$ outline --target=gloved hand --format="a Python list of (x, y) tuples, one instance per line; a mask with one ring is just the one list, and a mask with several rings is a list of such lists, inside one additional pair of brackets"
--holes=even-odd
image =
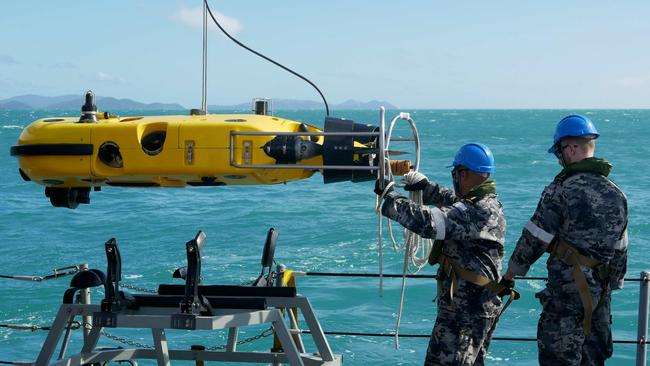
[(511, 293), (514, 288), (515, 282), (516, 281), (503, 278), (499, 281), (499, 284), (505, 287), (502, 291), (497, 294), (498, 296), (502, 298), (511, 294)]
[[(387, 194), (393, 191), (393, 187), (392, 186), (388, 187), (390, 181), (386, 179), (381, 180), (377, 179), (375, 184), (374, 191), (376, 194), (380, 196), (386, 191), (386, 195)], [(383, 186), (382, 184), (383, 189), (381, 188), (380, 187), (380, 182), (383, 182)]]
[(413, 191), (424, 190), (429, 183), (428, 178), (423, 174), (419, 172), (411, 171), (403, 176), (402, 181), (405, 185), (404, 189), (407, 191)]

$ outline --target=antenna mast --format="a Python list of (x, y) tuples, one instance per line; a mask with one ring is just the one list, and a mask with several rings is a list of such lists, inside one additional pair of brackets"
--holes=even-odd
[(207, 23), (207, 5), (204, 0), (203, 5), (203, 57), (202, 80), (202, 93), (201, 110), (203, 114), (207, 114)]

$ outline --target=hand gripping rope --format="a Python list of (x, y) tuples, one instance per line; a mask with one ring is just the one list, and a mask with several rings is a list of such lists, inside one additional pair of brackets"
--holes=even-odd
[[(415, 146), (415, 157), (413, 171), (419, 171), (420, 153), (420, 144), (419, 135), (415, 123), (408, 113), (402, 112), (392, 119), (387, 130), (385, 130), (385, 112), (383, 106), (380, 111), (380, 119), (382, 136), (385, 136), (384, 146), (382, 146), (383, 158), (383, 170), (379, 169), (378, 179), (382, 180), (386, 177), (389, 182), (383, 194), (376, 198), (376, 210), (378, 218), (378, 235), (380, 290), (380, 297), (383, 296), (383, 260), (382, 223), (381, 206), (385, 195), (389, 188), (396, 184), (395, 178), (392, 174), (389, 149), (390, 143), (393, 139), (393, 130), (398, 120), (404, 120), (409, 123), (413, 138), (409, 139), (395, 138), (394, 141), (413, 141)], [(407, 274), (415, 274), (426, 264), (433, 244), (432, 239), (425, 239), (404, 228), (404, 242), (400, 245), (394, 237), (390, 220), (388, 220), (388, 230), (394, 252), (404, 249), (404, 255), (400, 301), (395, 330), (395, 347), (399, 350), (399, 329), (403, 307)], [(408, 199), (417, 204), (423, 204), (422, 191), (411, 191)], [(404, 179), (401, 183), (408, 184), (414, 183)]]

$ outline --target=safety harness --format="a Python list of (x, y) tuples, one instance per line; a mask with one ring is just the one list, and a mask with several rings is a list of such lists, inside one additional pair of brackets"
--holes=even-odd
[[(557, 238), (548, 246), (547, 251), (553, 256), (557, 258), (572, 268), (573, 277), (584, 309), (583, 330), (585, 335), (591, 335), (591, 328), (593, 311), (602, 304), (608, 284), (608, 280), (611, 270), (609, 264), (597, 260), (593, 258), (579, 253), (575, 247), (561, 238)], [(574, 174), (582, 172), (588, 172), (602, 175), (607, 177), (613, 167), (606, 160), (594, 157), (590, 157), (567, 166), (558, 174), (557, 178), (564, 180)], [(603, 281), (603, 292), (596, 307), (593, 306), (590, 290), (585, 275), (579, 266), (585, 266), (598, 271), (599, 278)]]
[(584, 266), (598, 270), (599, 276), (604, 283), (602, 293), (596, 308), (601, 305), (605, 295), (610, 269), (609, 265), (588, 256), (578, 253), (574, 246), (571, 245), (562, 239), (559, 239), (550, 244), (547, 251), (554, 257), (560, 260), (572, 268), (573, 277), (584, 309), (583, 329), (586, 336), (590, 335), (591, 331), (592, 316), (594, 308), (589, 287), (585, 275), (579, 266)]
[[(451, 279), (451, 284), (449, 293), (450, 299), (453, 305), (453, 300), (454, 292), (458, 285), (459, 278), (489, 290), (498, 295), (507, 292), (508, 299), (499, 312), (496, 318), (497, 320), (512, 302), (520, 298), (520, 294), (512, 288), (509, 288), (481, 274), (469, 271), (460, 266), (446, 255), (442, 253), (442, 247), (445, 241), (435, 241), (433, 249), (429, 258), (429, 264), (433, 265), (439, 263), (441, 270), (438, 279), (438, 296), (442, 295), (442, 282), (446, 276)], [(473, 204), (481, 197), (487, 194), (496, 193), (496, 182), (489, 180), (476, 187), (467, 194), (465, 200)]]
[(451, 278), (451, 284), (449, 292), (450, 299), (453, 305), (454, 290), (457, 288), (459, 278), (472, 283), (476, 285), (487, 289), (498, 295), (507, 290), (508, 299), (502, 307), (497, 315), (496, 320), (501, 316), (512, 302), (520, 298), (520, 294), (512, 288), (509, 288), (481, 274), (474, 273), (463, 268), (454, 261), (442, 253), (439, 258), (439, 262), (441, 267), (441, 274), (438, 278), (438, 296), (442, 295), (441, 284), (445, 277)]

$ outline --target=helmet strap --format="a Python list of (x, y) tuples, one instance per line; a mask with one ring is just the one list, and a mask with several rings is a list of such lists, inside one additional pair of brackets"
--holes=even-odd
[(559, 161), (559, 162), (562, 167), (566, 167), (568, 165), (563, 153), (561, 146), (561, 142), (559, 140), (554, 147), (554, 154)]
[(454, 190), (456, 194), (458, 197), (462, 197), (461, 186), (461, 171), (456, 166), (452, 171), (452, 179)]

